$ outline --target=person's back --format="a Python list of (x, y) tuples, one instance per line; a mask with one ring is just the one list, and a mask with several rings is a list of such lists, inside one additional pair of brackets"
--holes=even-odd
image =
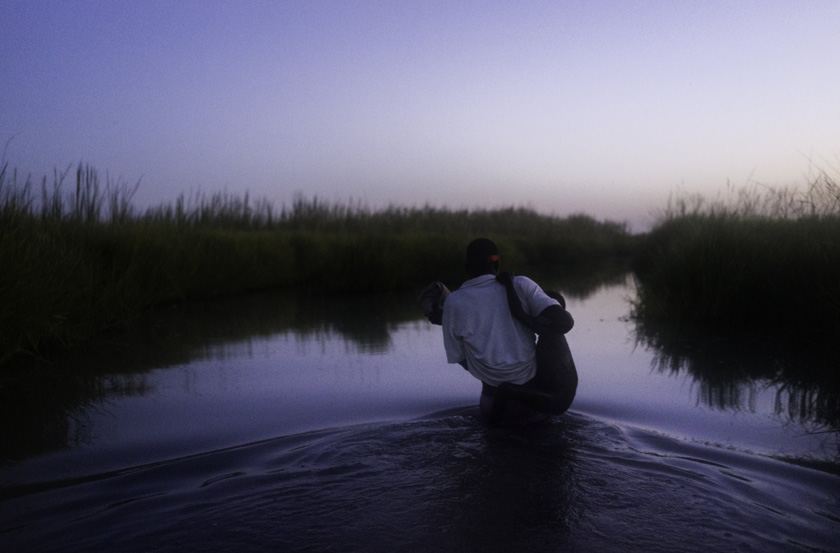
[[(444, 305), (443, 324), (444, 345), (449, 363), (464, 363), (471, 374), (488, 385), (497, 386), (502, 383), (524, 384), (534, 377), (536, 370), (536, 346), (534, 333), (512, 317), (508, 303), (505, 287), (497, 281), (494, 274), (484, 274), (470, 279), (448, 297)], [(524, 311), (531, 316), (536, 316), (546, 308), (559, 303), (543, 293), (532, 280), (520, 276), (514, 278), (514, 283)]]
[(499, 251), (493, 242), (485, 238), (479, 238), (468, 244), (466, 268), (469, 278), (456, 292), (451, 292), (438, 280), (421, 290), (417, 301), (432, 324), (442, 324), (445, 350), (448, 362), (460, 364), (483, 383), (479, 406), (481, 415), (490, 422), (529, 424), (544, 421), (551, 415), (565, 412), (573, 401), (578, 383), (577, 372), (564, 334), (573, 328), (574, 320), (565, 309), (565, 300), (557, 293), (544, 291), (530, 278), (499, 272)]

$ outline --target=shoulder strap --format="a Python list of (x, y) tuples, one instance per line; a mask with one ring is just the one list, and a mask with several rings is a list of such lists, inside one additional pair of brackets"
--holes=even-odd
[(508, 305), (512, 316), (534, 332), (538, 333), (537, 325), (533, 318), (527, 315), (522, 307), (521, 302), (516, 292), (513, 281), (514, 275), (511, 273), (504, 272), (497, 275), (496, 280), (505, 287)]
[[(513, 280), (514, 276), (512, 273), (500, 273), (495, 279), (505, 287), (508, 304), (512, 316), (519, 321), (536, 334), (556, 333), (558, 331), (557, 327), (552, 325), (545, 317), (530, 317), (524, 310), (515, 289)], [(554, 292), (546, 292), (546, 294), (558, 301), (565, 311), (565, 300), (561, 295)]]

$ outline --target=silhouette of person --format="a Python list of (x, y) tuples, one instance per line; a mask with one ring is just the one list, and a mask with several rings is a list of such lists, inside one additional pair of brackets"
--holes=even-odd
[(500, 272), (500, 257), (498, 247), (488, 238), (479, 238), (468, 244), (466, 259), (467, 281), (451, 294), (441, 282), (433, 283), (421, 292), (420, 304), (430, 321), (443, 326), (444, 346), (448, 362), (460, 364), (483, 384), (478, 410), (490, 422), (499, 423), (529, 424), (546, 420), (550, 415), (564, 412), (572, 404), (577, 386), (577, 372), (564, 336), (574, 325), (573, 317), (565, 310), (565, 301), (559, 294), (544, 291), (530, 278)]

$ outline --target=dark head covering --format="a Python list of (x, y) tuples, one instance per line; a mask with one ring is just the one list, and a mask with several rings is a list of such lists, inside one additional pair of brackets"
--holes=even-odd
[(490, 240), (486, 238), (478, 238), (473, 241), (467, 246), (466, 261), (467, 268), (472, 271), (487, 267), (499, 261), (499, 251), (496, 245)]

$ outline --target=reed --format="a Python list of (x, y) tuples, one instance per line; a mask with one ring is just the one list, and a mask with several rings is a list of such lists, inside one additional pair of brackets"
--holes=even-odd
[(223, 192), (209, 195), (197, 192), (138, 213), (131, 200), (139, 185), (100, 176), (94, 168), (82, 165), (53, 173), (52, 183), (42, 178), (40, 188), (4, 165), (0, 170), (0, 277), (0, 366), (70, 348), (113, 326), (125, 323), (155, 304), (290, 287), (307, 287), (332, 292), (391, 292), (403, 289), (416, 289), (437, 278), (454, 287), (463, 279), (463, 251), (473, 237), (486, 234), (497, 241), (505, 256), (505, 268), (520, 273), (535, 265), (556, 266), (579, 272), (598, 269), (599, 262), (629, 256), (635, 242), (622, 224), (600, 222), (583, 215), (562, 219), (519, 208), (492, 210), (450, 210), (432, 207), (406, 208), (391, 206), (375, 212), (359, 204), (335, 205), (298, 195), (291, 206), (277, 209), (269, 202)]
[(828, 174), (822, 172), (803, 190), (790, 189), (774, 190), (755, 187), (738, 191), (727, 201), (708, 202), (696, 197), (673, 202), (647, 237), (633, 266), (638, 283), (638, 296), (634, 306), (634, 317), (642, 327), (711, 331), (727, 336), (751, 336), (798, 341), (835, 341), (840, 335), (840, 189)]

